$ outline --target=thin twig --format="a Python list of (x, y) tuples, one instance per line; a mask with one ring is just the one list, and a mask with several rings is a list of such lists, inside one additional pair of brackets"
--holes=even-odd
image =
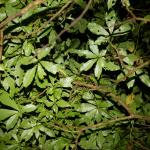
[(77, 136), (75, 142), (75, 146), (71, 149), (73, 150), (77, 150), (78, 142), (80, 137), (82, 133), (82, 131), (80, 131)]
[(64, 29), (58, 34), (57, 39), (59, 39), (63, 33), (64, 34), (66, 32), (72, 27), (76, 24), (77, 24), (80, 19), (85, 15), (89, 8), (92, 2), (92, 0), (89, 0), (88, 4), (87, 5), (81, 14), (71, 23), (68, 27)]
[(115, 50), (119, 60), (120, 64), (122, 68), (126, 68), (127, 69), (123, 62), (123, 61), (118, 51), (117, 47), (110, 42), (109, 43), (114, 50)]
[(75, 0), (71, 0), (69, 1), (56, 13), (47, 21), (42, 24), (42, 26), (38, 28), (39, 29), (31, 33), (29, 33), (25, 36), (28, 36), (32, 34), (32, 37), (35, 33), (36, 34), (44, 28), (47, 27), (48, 24), (59, 16), (63, 11), (63, 10), (67, 8), (69, 4), (73, 2)]
[(138, 145), (141, 149), (146, 150), (150, 150), (150, 149), (144, 146), (139, 142), (134, 140), (133, 142)]
[(128, 6), (125, 6), (127, 11), (129, 12), (132, 17), (132, 19), (140, 21), (144, 21), (145, 23), (150, 22), (150, 19), (138, 17), (130, 10)]
[(119, 79), (116, 81), (113, 82), (118, 83), (119, 83), (126, 80), (127, 78), (137, 71), (137, 70), (142, 68), (150, 64), (150, 60), (147, 61), (136, 67), (128, 72), (128, 74), (127, 74), (123, 77)]
[(41, 96), (47, 91), (49, 87), (48, 87), (41, 92), (35, 96), (30, 99), (32, 101), (34, 101)]
[(0, 32), (0, 64), (2, 60), (3, 45), (3, 29), (1, 29)]
[(58, 125), (54, 124), (47, 124), (50, 126), (55, 127), (60, 130), (66, 131), (68, 132), (79, 133), (77, 137), (78, 137), (78, 140), (82, 132), (90, 129), (101, 129), (106, 127), (107, 126), (115, 124), (117, 122), (128, 120), (138, 119), (139, 120), (145, 120), (150, 121), (150, 116), (134, 115), (128, 115), (130, 116), (125, 116), (111, 119), (111, 120), (104, 121), (99, 123), (90, 125), (83, 127), (74, 126), (62, 125), (58, 124), (60, 125), (56, 124)]
[(31, 9), (33, 9), (34, 6), (35, 8), (35, 6), (40, 4), (44, 2), (44, 0), (36, 0), (32, 2), (28, 5), (22, 9), (19, 11), (21, 12), (19, 12), (14, 15), (10, 16), (5, 20), (1, 23), (0, 24), (0, 29), (3, 28), (7, 28), (5, 26), (10, 22), (17, 17), (21, 16), (27, 12)]

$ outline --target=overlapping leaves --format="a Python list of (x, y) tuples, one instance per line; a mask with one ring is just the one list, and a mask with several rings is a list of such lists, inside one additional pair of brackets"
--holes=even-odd
[[(110, 0), (104, 1), (94, 0), (87, 13), (70, 29), (66, 28), (70, 22), (75, 21), (81, 10), (85, 8), (87, 1), (81, 0), (77, 0), (73, 3), (69, 5), (52, 22), (51, 17), (53, 18), (57, 12), (69, 2), (68, 0), (48, 0), (30, 10), (25, 14), (20, 17), (16, 17), (13, 21), (7, 24), (4, 32), (3, 51), (2, 63), (0, 65), (0, 121), (1, 125), (0, 134), (0, 149), (52, 149), (56, 150), (67, 149), (117, 149), (130, 149), (130, 145), (135, 146), (134, 140), (140, 139), (141, 143), (149, 146), (149, 141), (150, 137), (147, 128), (148, 121), (127, 120), (115, 123), (111, 123), (127, 114), (126, 110), (118, 103), (116, 103), (118, 99), (136, 114), (148, 116), (150, 114), (149, 103), (149, 94), (148, 89), (150, 85), (149, 71), (144, 62), (148, 60), (149, 56), (145, 56), (144, 52), (148, 55), (148, 41), (149, 33), (145, 22), (141, 22), (132, 21), (128, 13), (128, 18), (124, 13), (118, 14), (130, 6), (129, 0)], [(32, 0), (24, 2), (17, 0), (2, 0), (0, 3), (0, 21), (1, 21), (14, 14), (24, 7), (28, 4), (32, 3)], [(59, 37), (58, 35), (64, 29), (66, 33)]]

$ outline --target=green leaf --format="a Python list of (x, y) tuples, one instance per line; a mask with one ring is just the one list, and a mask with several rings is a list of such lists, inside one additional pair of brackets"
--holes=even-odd
[[(36, 8), (28, 10), (25, 14), (24, 13), (20, 19), (20, 22), (26, 19), (27, 19), (33, 15), (34, 15), (41, 12), (46, 10), (48, 8), (46, 7), (36, 7)], [(25, 6), (25, 3), (24, 4)]]
[(112, 33), (114, 29), (116, 21), (116, 14), (114, 10), (112, 11), (107, 14), (106, 15), (105, 20), (106, 18), (106, 23), (108, 27), (110, 33)]
[(89, 23), (88, 25), (88, 29), (93, 33), (97, 35), (101, 35), (108, 36), (109, 34), (102, 26), (97, 24), (98, 23), (91, 22), (93, 23)]
[(10, 77), (6, 77), (4, 80), (3, 82), (2, 80), (2, 84), (6, 91), (9, 89), (10, 96), (13, 97), (16, 91), (15, 87), (15, 83), (14, 79), (9, 76)]
[(38, 87), (43, 88), (45, 88), (50, 85), (50, 84), (47, 78), (46, 78), (42, 80), (41, 81), (36, 73), (35, 79), (35, 83)]
[(150, 116), (150, 103), (148, 103), (143, 106), (144, 113), (146, 116)]
[(43, 101), (43, 103), (48, 107), (52, 107), (54, 103), (55, 102), (51, 102), (47, 100)]
[(106, 139), (101, 132), (99, 132), (97, 138), (96, 137), (97, 141), (97, 145), (98, 145), (100, 149), (102, 149), (103, 143), (104, 143)]
[[(53, 48), (56, 43), (56, 38), (57, 36), (56, 31), (52, 30), (51, 31), (49, 37), (49, 44), (52, 45), (53, 45)], [(51, 49), (52, 49), (52, 48), (51, 47)]]
[(89, 46), (91, 50), (95, 55), (99, 55), (99, 50), (98, 46), (93, 42), (95, 41), (89, 40)]
[(25, 118), (23, 118), (21, 123), (20, 126), (20, 127), (24, 129), (28, 129), (32, 127), (33, 125), (30, 121), (29, 119)]
[(10, 85), (8, 84), (12, 82), (9, 82), (9, 77), (6, 77), (2, 82), (2, 84), (5, 90), (7, 91), (8, 90), (10, 86)]
[(29, 42), (26, 40), (23, 44), (23, 48), (25, 55), (26, 56), (30, 56), (33, 51), (34, 51), (34, 47), (31, 42)]
[(79, 22), (78, 20), (78, 23), (74, 26), (77, 27), (79, 29), (80, 33), (84, 33), (87, 27), (87, 23), (88, 23), (86, 19), (81, 18)]
[(127, 84), (128, 89), (133, 87), (135, 82), (135, 79), (131, 79), (133, 80), (130, 80)]
[(105, 60), (102, 56), (102, 58), (99, 58), (96, 64), (96, 66), (94, 70), (95, 77), (97, 77), (99, 79), (102, 72), (102, 69), (105, 65)]
[(5, 10), (7, 14), (7, 16), (11, 16), (16, 14), (19, 10), (17, 7), (13, 7), (13, 5), (12, 4), (8, 2), (9, 3), (5, 3)]
[(35, 111), (37, 108), (38, 107), (32, 104), (28, 104), (22, 107), (23, 112), (25, 112), (29, 113)]
[(31, 33), (33, 29), (31, 24), (27, 26), (22, 26), (22, 30), (26, 33), (30, 33), (29, 34)]
[(55, 134), (53, 130), (50, 130), (50, 129), (43, 126), (42, 126), (38, 129), (41, 129), (39, 130), (45, 133), (50, 137), (55, 137)]
[[(37, 38), (37, 42), (41, 42), (41, 39), (44, 39), (44, 37), (48, 36), (49, 32), (50, 34), (51, 28), (50, 27), (52, 23), (48, 25), (50, 26), (49, 27), (43, 31), (37, 34), (39, 35)], [(51, 44), (51, 43), (50, 42), (50, 44)]]
[(58, 107), (64, 108), (69, 107), (70, 107), (70, 105), (67, 101), (63, 100), (58, 100), (60, 101), (56, 101), (58, 102), (56, 103)]
[(22, 69), (20, 63), (19, 65), (19, 61), (17, 65), (16, 63), (14, 74), (14, 75), (16, 79), (16, 83), (18, 87), (19, 86), (20, 87), (22, 83), (24, 75), (24, 70)]
[(150, 87), (150, 77), (146, 74), (142, 74), (144, 75), (140, 75), (140, 77), (139, 77), (142, 82), (149, 87)]
[(4, 71), (5, 69), (4, 65), (2, 64), (0, 64), (0, 71)]
[(33, 128), (25, 130), (24, 129), (21, 135), (21, 140), (25, 139), (25, 141), (28, 141), (33, 135)]
[(95, 42), (96, 45), (102, 45), (103, 43), (107, 43), (109, 39), (109, 37), (105, 37), (101, 36), (100, 37), (99, 36)]
[(99, 56), (103, 57), (104, 58), (103, 56), (105, 56), (107, 51), (106, 48), (105, 50), (101, 50), (99, 54)]
[(97, 146), (96, 141), (96, 137), (97, 137), (95, 133), (91, 133), (90, 136), (89, 136), (84, 139), (83, 138), (79, 141), (81, 142), (79, 143), (83, 150), (84, 149), (95, 150), (99, 149)]
[(53, 74), (56, 74), (58, 71), (58, 65), (51, 62), (45, 61), (40, 61), (40, 62), (45, 69), (49, 72)]
[(130, 65), (133, 65), (134, 63), (138, 58), (138, 56), (134, 54), (128, 54), (127, 57), (124, 58), (123, 61)]
[(123, 79), (125, 75), (122, 73), (121, 73), (117, 76), (117, 80), (119, 80)]
[[(1, 7), (0, 12), (0, 22), (4, 20), (7, 16), (6, 12), (5, 11), (4, 7)], [(1, 5), (1, 1), (0, 3)]]
[(35, 126), (37, 127), (34, 127), (34, 132), (36, 139), (39, 139), (40, 134), (39, 130), (39, 126)]
[(0, 102), (4, 105), (8, 106), (17, 110), (19, 110), (18, 106), (14, 100), (11, 100), (11, 99), (8, 93), (6, 92), (4, 92), (0, 94)]
[(5, 55), (6, 56), (16, 56), (16, 55), (20, 49), (20, 48), (19, 44), (12, 44), (8, 45), (8, 46), (6, 50)]
[(75, 3), (81, 6), (82, 8), (84, 5), (84, 1), (82, 0), (75, 0)]
[(0, 109), (0, 121), (5, 119), (17, 113), (19, 112), (17, 111), (6, 109)]
[(41, 59), (45, 57), (50, 53), (51, 49), (50, 47), (45, 47), (47, 48), (44, 48), (37, 50), (37, 55), (38, 59)]
[(122, 25), (112, 33), (114, 33), (115, 36), (115, 34), (120, 35), (128, 34), (126, 33), (128, 32), (132, 29), (130, 24), (128, 23), (126, 23)]
[(129, 52), (133, 52), (135, 49), (135, 43), (132, 41), (127, 41), (119, 43), (119, 47), (117, 48), (123, 48), (121, 49), (128, 50)]
[(52, 109), (57, 115), (58, 111), (58, 107), (55, 103), (52, 108)]
[(76, 109), (77, 111), (82, 112), (88, 112), (94, 110), (92, 109), (96, 109), (96, 106), (93, 105), (88, 103), (83, 103), (77, 108)]
[(115, 5), (117, 0), (108, 0), (107, 3), (108, 10), (114, 6)]
[(72, 85), (73, 77), (68, 77), (64, 78), (61, 78), (59, 83), (60, 83), (62, 87), (72, 87)]
[(130, 6), (130, 1), (128, 0), (121, 0), (123, 6), (128, 7)]
[[(139, 69), (136, 71), (136, 74), (140, 75), (139, 77), (140, 79), (144, 84), (147, 85), (148, 87), (150, 87), (150, 77), (147, 74), (143, 74), (144, 72), (141, 69)], [(141, 75), (140, 74), (141, 74)]]
[(23, 79), (23, 85), (24, 87), (28, 87), (32, 82), (34, 78), (36, 70), (36, 66), (34, 67), (33, 68), (28, 70), (25, 74), (24, 78)]
[(80, 56), (85, 56), (85, 57), (90, 59), (98, 57), (90, 51), (88, 50), (76, 50), (78, 51), (74, 52)]
[(114, 62), (107, 62), (106, 61), (105, 66), (104, 68), (107, 70), (114, 71), (116, 71), (120, 69), (119, 65), (114, 64)]
[(40, 63), (38, 63), (37, 74), (38, 72), (38, 77), (42, 80), (45, 78), (43, 77), (47, 75), (46, 74), (43, 68)]
[(91, 70), (91, 68), (97, 60), (98, 59), (92, 59), (88, 61), (85, 63), (83, 63), (80, 69), (80, 71), (88, 71), (90, 68)]
[(101, 108), (107, 108), (113, 106), (113, 104), (109, 101), (98, 101), (98, 106)]
[(85, 91), (82, 97), (83, 99), (88, 100), (92, 100), (94, 97), (93, 93), (89, 91), (86, 92)]
[(27, 57), (24, 57), (20, 58), (20, 64), (25, 65), (27, 65), (35, 63), (38, 61), (35, 57), (31, 56)]
[(12, 116), (6, 121), (6, 128), (7, 130), (11, 129), (15, 126), (17, 122), (19, 117), (18, 114), (16, 114)]

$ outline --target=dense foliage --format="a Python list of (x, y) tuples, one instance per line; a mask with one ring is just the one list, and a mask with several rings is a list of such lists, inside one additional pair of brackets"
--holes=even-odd
[(149, 75), (150, 41), (150, 30), (149, 26), (150, 18), (150, 0), (139, 0), (137, 1), (129, 0), (46, 0), (0, 0), (0, 95), (0, 150), (30, 150), (35, 149), (48, 150), (91, 149), (111, 150), (115, 149), (120, 150), (138, 150), (150, 148), (150, 79)]

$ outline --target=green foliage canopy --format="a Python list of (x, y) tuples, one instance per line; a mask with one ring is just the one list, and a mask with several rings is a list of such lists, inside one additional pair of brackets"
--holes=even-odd
[(133, 149), (147, 149), (150, 145), (150, 135), (149, 131), (150, 119), (150, 85), (149, 68), (150, 48), (149, 44), (150, 40), (149, 24), (150, 18), (146, 7), (150, 4), (149, 0), (134, 2), (127, 0), (92, 0), (87, 1), (81, 0), (38, 0), (34, 1), (30, 0), (0, 0), (0, 55), (1, 59), (0, 70), (0, 150), (15, 150), (40, 149), (45, 150), (94, 149), (111, 150), (116, 149), (120, 150)]

